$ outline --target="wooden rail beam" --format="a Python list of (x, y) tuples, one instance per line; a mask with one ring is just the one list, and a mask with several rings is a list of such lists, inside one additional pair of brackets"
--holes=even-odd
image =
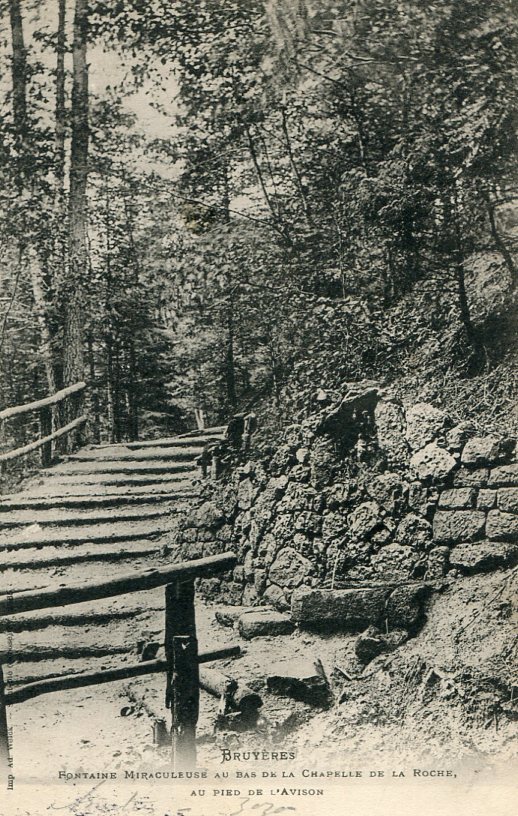
[[(156, 659), (109, 669), (83, 672), (75, 674), (68, 674), (50, 678), (46, 678), (19, 686), (11, 691), (5, 693), (5, 705), (11, 705), (18, 704), (44, 694), (76, 688), (127, 679), (166, 671), (168, 662), (164, 659)], [(228, 645), (199, 653), (197, 662), (204, 663), (240, 655), (241, 649), (239, 645)]]
[(178, 581), (190, 580), (199, 577), (207, 577), (233, 569), (237, 561), (236, 556), (230, 552), (217, 555), (143, 571), (126, 573), (117, 577), (101, 581), (76, 583), (58, 587), (24, 591), (13, 594), (8, 593), (0, 596), (0, 615), (12, 615), (34, 610), (56, 607), (100, 599), (137, 591), (152, 589)]
[(87, 415), (83, 415), (45, 437), (39, 439), (20, 448), (4, 453), (0, 455), (0, 462), (6, 462), (27, 454), (49, 444), (54, 440), (70, 432), (84, 424), (87, 420)]
[(50, 396), (34, 402), (8, 408), (0, 411), (0, 421), (12, 418), (12, 417), (26, 413), (59, 403), (67, 397), (78, 393), (86, 388), (86, 382), (80, 382), (61, 390)]

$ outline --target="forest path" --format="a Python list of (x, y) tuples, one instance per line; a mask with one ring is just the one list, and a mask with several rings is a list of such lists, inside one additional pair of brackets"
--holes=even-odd
[[(0, 498), (0, 570), (4, 592), (16, 593), (24, 590), (111, 577), (145, 568), (163, 566), (175, 560), (172, 545), (179, 518), (197, 497), (195, 479), (200, 475), (196, 461), (208, 441), (223, 438), (225, 427), (217, 427), (181, 436), (142, 442), (91, 446), (82, 450), (32, 479), (21, 492)], [(121, 662), (121, 655), (135, 661), (138, 642), (153, 639), (159, 635), (152, 617), (163, 605), (163, 591), (150, 591), (3, 618), (0, 636), (0, 662), (10, 661), (13, 682), (107, 666)]]

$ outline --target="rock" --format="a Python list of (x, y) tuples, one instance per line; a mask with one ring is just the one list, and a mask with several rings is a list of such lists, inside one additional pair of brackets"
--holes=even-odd
[(518, 486), (518, 462), (517, 462), (503, 466), (497, 467), (491, 470), (489, 477), (489, 484), (491, 487), (510, 486)]
[(484, 510), (488, 510), (492, 509), (496, 506), (497, 500), (497, 491), (489, 489), (480, 489), (478, 493), (477, 502), (477, 508)]
[(375, 477), (366, 483), (366, 490), (369, 496), (377, 501), (379, 504), (390, 512), (394, 512), (402, 503), (405, 486), (398, 474), (390, 472)]
[(254, 584), (250, 583), (243, 588), (242, 602), (244, 605), (253, 606), (260, 601), (259, 595)]
[(394, 401), (384, 400), (380, 400), (375, 407), (374, 414), (378, 443), (379, 447), (386, 453), (389, 463), (399, 465), (407, 459), (409, 452), (409, 447), (405, 435), (406, 427), (403, 410), (400, 404)]
[(508, 488), (502, 488), (498, 490), (498, 509), (505, 512), (514, 513), (518, 513), (518, 487), (512, 487)]
[(389, 630), (404, 630), (415, 631), (422, 622), (424, 617), (424, 603), (430, 592), (429, 587), (424, 584), (414, 585), (410, 584), (395, 588), (388, 599), (386, 606), (386, 617), (388, 622)]
[(369, 501), (361, 504), (349, 515), (347, 520), (350, 533), (359, 538), (364, 538), (373, 532), (378, 526), (382, 522), (381, 509), (378, 503), (374, 501)]
[(477, 493), (474, 488), (464, 487), (466, 488), (458, 488), (442, 491), (440, 496), (438, 505), (440, 508), (463, 509), (470, 509), (474, 507), (476, 501)]
[(396, 529), (395, 542), (418, 549), (425, 549), (432, 540), (432, 527), (430, 523), (420, 516), (413, 514), (407, 514), (401, 521)]
[(450, 548), (445, 546), (439, 546), (431, 549), (428, 554), (426, 571), (425, 575), (427, 579), (435, 579), (444, 577), (447, 573), (449, 566), (449, 560)]
[(482, 511), (472, 510), (454, 510), (450, 511), (442, 510), (438, 510), (434, 516), (433, 525), (433, 533), (435, 542), (453, 543), (469, 541), (483, 536), (486, 517)]
[(290, 607), (283, 589), (275, 584), (270, 584), (266, 589), (263, 596), (266, 601), (275, 609), (282, 612), (288, 611)]
[(246, 612), (241, 615), (238, 620), (238, 626), (241, 636), (246, 639), (250, 639), (261, 636), (276, 636), (289, 634), (294, 630), (294, 625), (288, 616), (276, 611), (258, 608), (252, 611)]
[(515, 566), (518, 562), (518, 546), (506, 542), (488, 541), (460, 544), (452, 549), (450, 555), (450, 566), (466, 574), (485, 572), (497, 569)]
[(318, 535), (320, 532), (322, 521), (320, 514), (309, 512), (311, 511), (303, 511), (294, 518), (294, 529), (300, 532), (307, 533), (311, 535)]
[(239, 485), (237, 497), (238, 503), (238, 507), (242, 510), (249, 510), (256, 494), (256, 490), (253, 485), (250, 479), (246, 479), (241, 481)]
[(486, 532), (489, 539), (505, 541), (514, 541), (518, 540), (518, 515), (499, 511), (500, 510), (492, 510), (488, 512), (486, 527)]
[(326, 499), (327, 506), (331, 509), (333, 509), (344, 504), (348, 501), (350, 494), (350, 484), (347, 482), (337, 482), (332, 487), (326, 488), (324, 492)]
[(448, 419), (445, 412), (427, 403), (417, 403), (406, 410), (406, 430), (405, 437), (412, 451), (417, 451), (421, 449), (426, 445), (444, 434), (445, 429)]
[(443, 481), (450, 475), (457, 466), (455, 458), (448, 452), (434, 442), (427, 445), (411, 457), (410, 463), (410, 467), (417, 477), (424, 480)]
[(275, 664), (269, 668), (266, 682), (268, 691), (275, 694), (290, 697), (295, 700), (319, 706), (327, 706), (331, 700), (330, 687), (320, 660), (300, 658), (286, 660)]
[(308, 559), (301, 555), (293, 547), (286, 547), (279, 552), (269, 571), (269, 581), (283, 587), (291, 589), (298, 587), (310, 573), (312, 569), (312, 564)]
[(309, 449), (305, 447), (301, 447), (303, 448), (299, 448), (296, 452), (296, 457), (297, 461), (301, 464), (305, 464), (307, 461), (309, 457)]
[(405, 642), (408, 638), (408, 633), (403, 630), (395, 630), (387, 634), (383, 634), (374, 626), (370, 626), (367, 630), (360, 635), (355, 644), (355, 653), (359, 661), (366, 664), (381, 654), (393, 651)]
[(269, 465), (270, 473), (274, 476), (278, 476), (286, 472), (286, 471), (294, 461), (292, 449), (290, 445), (284, 444), (278, 447), (270, 461)]
[(343, 537), (347, 530), (347, 518), (343, 513), (337, 512), (325, 514), (323, 519), (322, 530), (322, 540), (327, 544), (331, 543), (335, 539)]
[(408, 580), (412, 577), (417, 564), (419, 560), (419, 555), (413, 548), (396, 543), (392, 543), (384, 546), (375, 554), (371, 558), (371, 564), (376, 574), (380, 576), (383, 580), (396, 582)]
[(408, 493), (408, 505), (411, 510), (423, 516), (427, 516), (429, 512), (430, 506), (428, 495), (428, 488), (418, 481), (410, 482)]
[(266, 587), (267, 578), (267, 574), (265, 569), (256, 569), (254, 573), (253, 581), (254, 587), (259, 596), (263, 594)]
[(489, 468), (480, 468), (475, 470), (471, 470), (462, 466), (454, 475), (454, 487), (466, 487), (470, 486), (475, 487), (482, 487), (486, 486), (489, 478)]
[(446, 433), (446, 445), (449, 450), (454, 451), (460, 451), (469, 439), (476, 434), (476, 428), (469, 420), (458, 424)]
[(251, 550), (246, 553), (243, 564), (243, 569), (245, 581), (252, 582), (254, 578), (254, 561), (253, 554)]
[(506, 462), (512, 454), (516, 444), (516, 440), (511, 438), (503, 438), (489, 435), (484, 437), (474, 437), (467, 442), (462, 452), (461, 461), (462, 465), (473, 467), (497, 464), (501, 462)]
[[(247, 606), (238, 605), (234, 606), (227, 606), (216, 610), (215, 615), (216, 620), (220, 625), (228, 627), (234, 627), (237, 622), (242, 615), (249, 612), (255, 612), (257, 608)], [(270, 611), (268, 607), (261, 607), (262, 610), (266, 609)]]
[(333, 624), (337, 627), (349, 631), (358, 631), (372, 623), (376, 623), (382, 620), (385, 604), (385, 599), (388, 593), (386, 587), (367, 587), (339, 590), (317, 589), (298, 589), (293, 593), (291, 605), (291, 616), (293, 620), (303, 625), (310, 625)]
[(226, 520), (222, 511), (212, 502), (206, 500), (195, 512), (195, 526), (197, 527), (216, 528), (222, 526)]
[(309, 458), (310, 466), (310, 480), (313, 487), (320, 489), (331, 483), (337, 466), (339, 462), (334, 443), (329, 438), (317, 438), (312, 445)]

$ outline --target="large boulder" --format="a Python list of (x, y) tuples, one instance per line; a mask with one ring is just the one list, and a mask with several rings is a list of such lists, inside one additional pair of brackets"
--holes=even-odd
[(433, 442), (430, 443), (413, 455), (410, 461), (410, 466), (415, 475), (420, 479), (438, 482), (444, 481), (457, 467), (457, 461), (448, 451)]
[(427, 403), (418, 403), (406, 409), (406, 439), (412, 451), (418, 451), (426, 445), (444, 434), (446, 426), (448, 422), (448, 418), (445, 412)]
[(498, 497), (497, 502), (499, 510), (506, 512), (514, 513), (518, 514), (518, 487), (512, 487), (508, 488), (501, 488), (498, 492)]
[(292, 589), (298, 587), (311, 572), (312, 568), (312, 564), (308, 559), (301, 555), (293, 547), (286, 547), (279, 551), (275, 560), (269, 570), (269, 581), (276, 584), (281, 587)]
[(433, 525), (434, 540), (438, 543), (451, 543), (464, 542), (483, 537), (486, 518), (485, 513), (477, 510), (438, 510), (434, 516)]
[(320, 659), (305, 658), (291, 659), (277, 662), (269, 668), (266, 681), (268, 691), (278, 695), (287, 696), (295, 700), (319, 706), (326, 706), (331, 700), (330, 687)]
[(390, 595), (387, 601), (386, 608), (386, 619), (388, 624), (389, 630), (400, 629), (414, 631), (422, 622), (424, 618), (424, 607), (425, 601), (430, 593), (430, 587), (425, 584), (407, 584), (395, 588)]
[(377, 527), (381, 524), (382, 520), (381, 509), (378, 503), (374, 501), (361, 503), (348, 517), (348, 525), (350, 533), (358, 538), (364, 538), (372, 534)]
[(450, 566), (465, 574), (470, 574), (491, 571), (497, 569), (515, 566), (518, 562), (518, 546), (506, 542), (486, 541), (460, 544), (452, 549), (450, 553)]
[(498, 464), (508, 461), (514, 450), (516, 443), (515, 438), (504, 438), (491, 435), (481, 437), (474, 437), (467, 442), (462, 452), (461, 459), (462, 464), (469, 467), (475, 467)]
[(339, 590), (319, 589), (299, 589), (293, 592), (291, 614), (292, 619), (302, 625), (309, 626), (333, 625), (339, 628), (349, 631), (359, 631), (372, 623), (377, 623), (382, 620), (384, 611), (387, 588), (382, 586), (376, 587), (362, 587)]
[(380, 576), (383, 580), (397, 582), (407, 580), (413, 576), (415, 569), (420, 557), (416, 550), (410, 547), (396, 543), (392, 543), (381, 547), (379, 551), (372, 556), (371, 561), (372, 566), (376, 574)]
[(518, 461), (507, 465), (494, 468), (490, 471), (489, 480), (489, 485), (492, 487), (509, 486), (518, 486)]
[(497, 510), (490, 510), (487, 517), (486, 532), (489, 539), (505, 541), (518, 541), (518, 515), (512, 513), (508, 513)]
[(409, 546), (419, 550), (427, 548), (432, 539), (432, 526), (427, 520), (415, 514), (409, 513), (401, 521), (398, 526), (395, 533), (395, 541), (401, 544)]

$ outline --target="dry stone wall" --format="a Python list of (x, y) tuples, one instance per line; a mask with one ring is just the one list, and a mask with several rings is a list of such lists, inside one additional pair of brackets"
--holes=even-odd
[(183, 520), (177, 543), (182, 557), (192, 558), (232, 549), (238, 554), (238, 565), (231, 576), (201, 582), (202, 590), (229, 603), (251, 605), (267, 603), (281, 610), (289, 608), (294, 590), (355, 587), (366, 583), (402, 584), (504, 568), (518, 563), (518, 463), (515, 459), (515, 440), (495, 434), (480, 435), (470, 423), (454, 424), (443, 410), (425, 403), (407, 406), (383, 398), (372, 384), (352, 388), (338, 404), (326, 408), (302, 424), (287, 427), (281, 444), (274, 450), (235, 469), (229, 481), (205, 482), (203, 503)]

